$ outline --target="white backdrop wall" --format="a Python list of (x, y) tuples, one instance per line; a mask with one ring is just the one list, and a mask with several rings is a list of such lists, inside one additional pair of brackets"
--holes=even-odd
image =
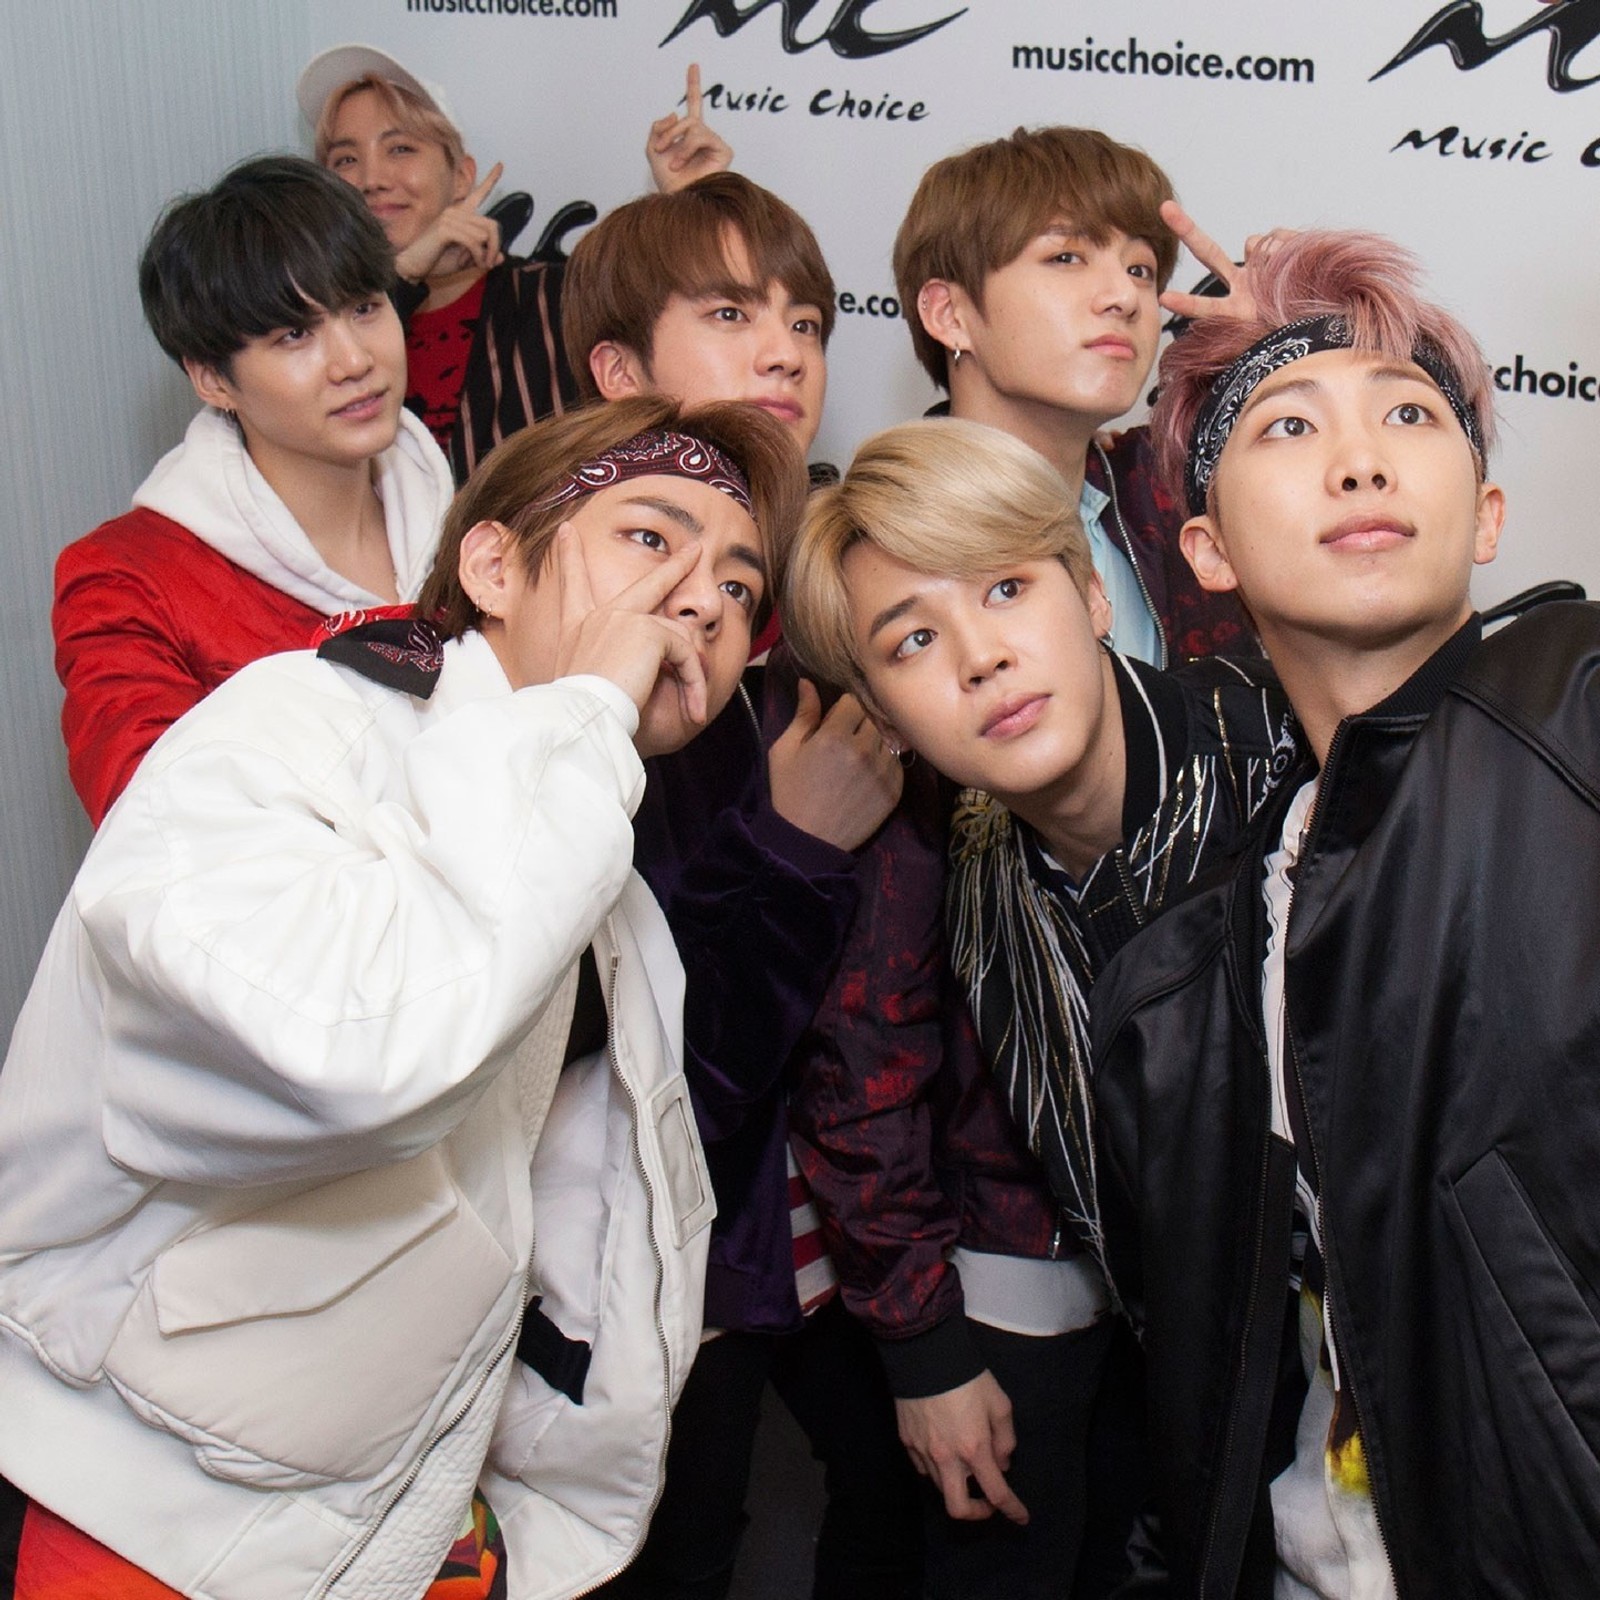
[(195, 406), (188, 385), (157, 348), (141, 321), (136, 282), (137, 256), (155, 215), (170, 195), (210, 183), (225, 166), (258, 150), (290, 147), (298, 138), (290, 86), (309, 49), (306, 0), (0, 0), (0, 366), (8, 402), (0, 444), (0, 502), (6, 518), (0, 608), (0, 861), (0, 1041), (7, 1037), (49, 928), (88, 837), (87, 823), (66, 778), (49, 628), (52, 567), (60, 546), (127, 507), (132, 491), (160, 454), (176, 443)]
[[(1595, 528), (1600, 472), (1600, 306), (1595, 274), (1600, 208), (1600, 0), (1457, 0), (1224, 0), (816, 0), (163, 0), (0, 0), (0, 361), (11, 402), (0, 450), (0, 491), (9, 519), (0, 610), (9, 648), (0, 656), (0, 1021), (7, 1031), (87, 834), (60, 752), (48, 625), (51, 562), (61, 545), (122, 508), (150, 464), (180, 436), (193, 402), (142, 326), (133, 279), (137, 251), (161, 203), (254, 151), (301, 144), (291, 85), (312, 51), (349, 39), (380, 43), (445, 90), (476, 154), (537, 197), (533, 236), (561, 203), (582, 197), (606, 209), (646, 185), (645, 125), (680, 97), (686, 64), (701, 61), (716, 123), (736, 147), (740, 168), (787, 196), (815, 224), (843, 295), (820, 456), (843, 462), (864, 433), (919, 411), (931, 397), (891, 301), (890, 242), (919, 172), (936, 157), (1026, 123), (1092, 123), (1152, 151), (1201, 222), (1227, 243), (1269, 225), (1365, 225), (1400, 237), (1428, 261), (1435, 291), (1467, 317), (1506, 383), (1499, 475), (1512, 497), (1509, 536), (1478, 588), (1486, 602), (1549, 575), (1574, 575), (1600, 595)], [(1384, 73), (1418, 35), (1436, 38)]]
[[(1600, 485), (1600, 308), (1594, 264), (1600, 242), (1600, 88), (1599, 0), (1481, 0), (1481, 7), (1441, 0), (1223, 0), (872, 0), (310, 0), (316, 46), (360, 39), (383, 46), (445, 92), (481, 165), (504, 160), (507, 186), (530, 189), (538, 205), (530, 237), (563, 201), (588, 198), (603, 210), (645, 186), (644, 128), (682, 94), (685, 65), (701, 61), (713, 124), (735, 145), (738, 167), (788, 198), (815, 226), (842, 293), (819, 456), (843, 462), (865, 432), (915, 413), (931, 398), (892, 304), (890, 245), (919, 173), (936, 157), (1026, 123), (1089, 123), (1145, 148), (1169, 171), (1183, 200), (1214, 236), (1233, 245), (1269, 225), (1363, 226), (1396, 236), (1425, 258), (1433, 292), (1465, 316), (1507, 384), (1500, 472), (1513, 508), (1501, 558), (1478, 583), (1486, 602), (1550, 575), (1576, 576), (1600, 596), (1596, 495)], [(1378, 76), (1429, 25), (1440, 41)]]

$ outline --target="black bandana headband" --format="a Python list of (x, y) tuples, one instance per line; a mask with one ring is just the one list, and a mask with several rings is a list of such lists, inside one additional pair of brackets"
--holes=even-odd
[[(1217, 378), (1198, 413), (1192, 431), (1185, 476), (1189, 515), (1204, 515), (1208, 495), (1222, 453), (1246, 403), (1264, 380), (1285, 366), (1323, 351), (1349, 349), (1354, 344), (1350, 328), (1343, 316), (1329, 315), (1304, 318), (1274, 330), (1249, 347)], [(1485, 460), (1477, 414), (1465, 399), (1459, 377), (1432, 344), (1422, 340), (1411, 351), (1411, 359), (1433, 381), (1450, 406), (1480, 464)]]

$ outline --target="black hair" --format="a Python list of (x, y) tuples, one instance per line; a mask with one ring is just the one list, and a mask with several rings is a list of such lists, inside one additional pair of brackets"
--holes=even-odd
[(158, 220), (140, 258), (139, 285), (145, 317), (162, 350), (180, 365), (191, 359), (230, 377), (231, 358), (254, 336), (311, 323), (320, 308), (337, 309), (387, 291), (394, 278), (393, 249), (356, 188), (308, 160), (288, 155), (251, 159), (231, 169), (212, 189), (173, 201)]

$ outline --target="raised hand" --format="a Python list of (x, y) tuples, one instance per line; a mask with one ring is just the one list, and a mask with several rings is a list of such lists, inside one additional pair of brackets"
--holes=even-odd
[(676, 681), (683, 716), (692, 724), (703, 725), (707, 716), (707, 688), (705, 671), (696, 636), (688, 625), (658, 614), (658, 610), (699, 561), (702, 546), (693, 540), (668, 556), (644, 576), (602, 603), (595, 600), (581, 540), (568, 522), (556, 532), (553, 572), (558, 585), (559, 601), (555, 676), (592, 673), (615, 683), (643, 711), (664, 671)]
[(396, 256), (396, 269), (401, 277), (415, 283), (472, 269), (486, 271), (502, 262), (499, 223), (479, 212), (503, 173), (503, 164), (497, 162), (488, 173), (463, 199), (446, 207), (434, 221)]
[(810, 681), (800, 680), (795, 717), (768, 752), (769, 785), (775, 811), (794, 826), (840, 849), (853, 850), (865, 843), (889, 815), (900, 797), (903, 780), (901, 767), (855, 696), (846, 693), (823, 717), (819, 693)]
[(1266, 260), (1294, 236), (1295, 230), (1279, 229), (1251, 236), (1246, 240), (1244, 265), (1235, 264), (1221, 246), (1205, 233), (1177, 201), (1165, 201), (1160, 208), (1161, 217), (1193, 256), (1229, 288), (1226, 296), (1195, 295), (1169, 289), (1160, 296), (1162, 307), (1181, 317), (1196, 319), (1226, 317), (1249, 320), (1257, 314), (1251, 278), (1252, 269)]
[(731, 147), (703, 121), (700, 65), (691, 63), (687, 72), (684, 116), (671, 111), (651, 125), (645, 151), (657, 189), (663, 193), (674, 193), (700, 178), (730, 168), (734, 156)]
[[(947, 1392), (922, 1398), (895, 1400), (900, 1436), (914, 1467), (942, 1492), (947, 1513), (957, 1520), (984, 1520), (998, 1511), (1016, 1524), (1028, 1523), (1028, 1511), (1003, 1477), (1016, 1446), (1010, 1401), (992, 1374), (986, 1370), (976, 1378)], [(974, 1495), (968, 1486), (974, 1479), (980, 1493)]]

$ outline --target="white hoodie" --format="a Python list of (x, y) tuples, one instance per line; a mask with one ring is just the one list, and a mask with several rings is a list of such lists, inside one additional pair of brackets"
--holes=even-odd
[[(332, 570), (250, 458), (237, 428), (218, 411), (207, 407), (194, 417), (182, 442), (159, 461), (134, 496), (133, 504), (172, 519), (242, 569), (311, 608), (329, 615), (385, 603), (382, 598)], [(400, 600), (414, 600), (431, 568), (442, 520), (455, 490), (448, 462), (429, 431), (411, 412), (402, 409), (396, 441), (375, 458), (375, 487), (383, 505), (388, 541)]]

